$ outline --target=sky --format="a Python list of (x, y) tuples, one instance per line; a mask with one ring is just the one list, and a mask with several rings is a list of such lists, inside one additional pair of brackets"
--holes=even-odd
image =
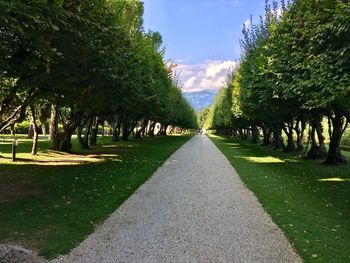
[(243, 23), (249, 24), (251, 14), (256, 21), (264, 12), (264, 0), (143, 0), (145, 9), (144, 16), (144, 26), (145, 30), (159, 31), (162, 36), (166, 51), (165, 59), (170, 59), (177, 64), (176, 71), (180, 79), (183, 86), (183, 91), (188, 92), (198, 91), (211, 89), (212, 90), (218, 90), (223, 84), (229, 71), (233, 69), (239, 60), (241, 51), (239, 41), (242, 36)]

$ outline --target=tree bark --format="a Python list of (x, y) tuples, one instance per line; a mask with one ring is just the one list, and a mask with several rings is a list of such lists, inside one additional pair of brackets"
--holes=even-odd
[(14, 123), (10, 125), (10, 130), (11, 136), (15, 136), (15, 124)]
[(129, 118), (131, 117), (125, 116), (124, 117), (122, 127), (122, 137), (123, 141), (125, 141), (129, 140), (129, 137), (133, 131), (137, 124), (138, 120), (133, 120)]
[(127, 119), (128, 118), (124, 118), (122, 125), (122, 140), (124, 141), (128, 141), (129, 135), (130, 135), (129, 132), (130, 124)]
[(304, 148), (303, 142), (304, 138), (304, 136), (306, 125), (305, 121), (301, 120), (298, 120), (296, 123), (294, 130), (296, 131), (297, 139), (296, 144), (297, 142), (297, 149), (298, 151), (302, 151)]
[(47, 135), (46, 124), (47, 118), (45, 117), (40, 117), (40, 120), (42, 133), (45, 137)]
[[(89, 145), (88, 141), (89, 142), (90, 129), (92, 122), (92, 118), (87, 118), (89, 119), (82, 124), (83, 125), (78, 125), (77, 128), (77, 135), (79, 142), (81, 146), (81, 148), (86, 149), (90, 149)], [(84, 136), (82, 136), (83, 128), (85, 125), (85, 132)]]
[(266, 146), (272, 145), (271, 144), (271, 129), (269, 127), (265, 127), (264, 124), (262, 127), (264, 139), (263, 137), (263, 144), (261, 145)]
[(282, 136), (282, 128), (280, 127), (275, 127), (273, 133), (273, 144), (274, 148), (272, 149), (278, 149), (282, 148), (284, 152), (286, 148), (286, 147), (283, 141)]
[(257, 126), (253, 126), (251, 127), (252, 133), (252, 138), (251, 142), (254, 144), (255, 144), (259, 142), (259, 138), (260, 134), (259, 129), (258, 130)]
[(99, 121), (99, 117), (94, 117), (91, 127), (90, 144), (91, 145), (96, 145), (97, 141), (98, 130), (100, 119)]
[(154, 137), (155, 135), (154, 136), (154, 131), (156, 123), (156, 121), (152, 121), (150, 125), (149, 126), (148, 133), (147, 133), (149, 137)]
[(13, 111), (5, 120), (1, 120), (0, 118), (0, 132), (2, 132), (10, 126), (15, 124), (15, 123), (24, 119), (25, 117), (26, 108), (28, 104), (28, 103), (27, 99), (23, 104), (19, 106), (15, 109)]
[[(311, 124), (311, 134), (309, 134), (311, 142), (311, 147), (307, 154), (307, 158), (310, 159), (323, 159), (326, 157), (326, 153), (324, 143), (324, 139), (322, 133), (321, 116), (317, 115), (312, 116)], [(316, 135), (318, 136), (318, 142), (317, 144)]]
[(73, 115), (75, 116), (71, 116), (65, 121), (64, 125), (63, 130), (60, 134), (59, 139), (60, 137), (59, 150), (59, 151), (68, 152), (70, 152), (72, 147), (71, 140), (73, 134), (80, 122), (82, 117), (82, 112), (78, 112)]
[(141, 128), (137, 131), (135, 135), (135, 139), (142, 139), (145, 135), (145, 131), (147, 127), (149, 121), (148, 118), (145, 118), (142, 123), (141, 126)]
[(345, 158), (341, 155), (340, 144), (341, 138), (343, 134), (344, 130), (343, 128), (344, 122), (344, 118), (342, 113), (338, 110), (334, 111), (334, 116), (330, 116), (333, 128), (332, 131), (329, 146), (329, 148), (325, 162), (325, 164), (332, 165), (341, 164), (345, 164), (346, 162)]
[(287, 137), (287, 145), (284, 150), (286, 152), (292, 152), (296, 150), (296, 149), (293, 136), (293, 124), (288, 123), (287, 126), (283, 125), (282, 128)]
[(83, 125), (81, 124), (80, 123), (77, 127), (77, 137), (79, 142), (81, 146), (84, 144), (82, 135)]
[(37, 155), (38, 137), (38, 128), (36, 124), (36, 119), (34, 107), (30, 107), (31, 109), (31, 117), (30, 115), (31, 121), (31, 125), (33, 128), (33, 140), (31, 154), (33, 155)]
[(105, 121), (104, 118), (101, 122), (101, 127), (102, 137), (106, 136), (105, 135)]
[(163, 125), (162, 128), (161, 135), (166, 136), (167, 134), (168, 125)]
[(29, 139), (32, 139), (34, 135), (34, 129), (33, 124), (30, 120), (30, 124), (28, 130), (27, 137), (25, 138)]
[(243, 140), (245, 139), (245, 135), (244, 130), (245, 129), (239, 128), (238, 133), (239, 131), (239, 138)]
[(172, 125), (169, 132), (169, 134), (173, 134), (174, 133), (174, 129), (175, 129)]
[(122, 122), (120, 116), (117, 115), (115, 120), (112, 126), (113, 127), (112, 136), (112, 141), (114, 142), (118, 142), (120, 137), (121, 126)]
[(51, 111), (49, 129), (49, 139), (51, 143), (51, 148), (55, 150), (59, 150), (59, 144), (60, 142), (58, 130), (58, 110), (57, 105), (52, 104), (51, 107)]

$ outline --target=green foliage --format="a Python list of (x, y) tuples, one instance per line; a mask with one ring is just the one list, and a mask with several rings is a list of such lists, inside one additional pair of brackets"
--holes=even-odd
[(202, 111), (198, 113), (197, 118), (197, 122), (199, 126), (199, 127), (203, 127), (205, 126), (205, 122), (208, 117), (208, 115), (210, 111), (210, 107), (208, 107), (202, 110)]
[[(298, 149), (302, 149), (301, 134), (307, 122), (312, 126), (313, 135), (318, 129), (319, 147), (315, 139), (315, 135), (311, 136), (313, 147), (325, 148), (322, 141), (320, 122), (323, 116), (328, 117), (331, 134), (328, 155), (325, 163), (334, 164), (346, 162), (340, 152), (340, 139), (344, 128), (350, 117), (350, 50), (349, 46), (350, 38), (350, 2), (341, 0), (333, 1), (296, 0), (289, 2), (287, 6), (283, 0), (280, 6), (273, 0), (271, 5), (267, 0), (265, 16), (261, 18), (259, 23), (243, 28), (243, 38), (241, 42), (243, 52), (240, 64), (228, 82), (228, 88), (233, 96), (231, 100), (223, 99), (226, 97), (220, 95), (208, 115), (207, 126), (221, 130), (228, 130), (225, 134), (229, 135), (241, 133), (237, 131), (245, 128), (247, 134), (256, 133), (258, 125), (264, 133), (264, 143), (269, 144), (269, 138), (273, 132), (273, 143), (276, 148), (283, 146), (285, 151), (293, 151), (297, 149), (294, 145), (295, 132), (298, 136)], [(282, 130), (287, 140), (287, 145), (284, 145)], [(230, 104), (232, 113), (226, 110)]]
[(195, 127), (195, 113), (177, 89), (178, 85), (172, 80), (172, 76), (163, 58), (164, 52), (161, 35), (157, 32), (145, 32), (143, 28), (143, 3), (138, 0), (44, 1), (10, 1), (0, 2), (1, 17), (0, 22), (0, 83), (1, 87), (0, 98), (0, 132), (10, 125), (24, 118), (27, 105), (56, 105), (64, 125), (59, 136), (55, 136), (59, 150), (69, 151), (71, 147), (70, 138), (73, 131), (88, 120), (95, 116), (107, 118), (114, 116), (124, 125), (125, 140), (139, 121), (148, 119), (166, 125), (173, 124), (188, 128)]
[(31, 125), (30, 121), (27, 120), (19, 123), (16, 123), (14, 127), (15, 129), (15, 133), (23, 134), (27, 134), (29, 130), (29, 128)]

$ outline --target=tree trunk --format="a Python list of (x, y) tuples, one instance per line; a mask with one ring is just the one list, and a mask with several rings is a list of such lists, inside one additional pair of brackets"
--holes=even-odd
[(58, 130), (58, 110), (57, 105), (52, 104), (51, 107), (51, 111), (49, 129), (49, 139), (51, 143), (51, 148), (55, 150), (59, 150), (59, 148), (60, 140)]
[(259, 138), (260, 134), (259, 129), (258, 130), (257, 126), (253, 126), (251, 127), (252, 131), (252, 138), (251, 142), (254, 144), (258, 143), (259, 142)]
[(122, 126), (122, 137), (123, 141), (127, 141), (129, 138), (129, 137), (133, 131), (136, 126), (138, 121), (134, 121), (129, 118), (131, 117), (125, 116), (124, 119)]
[[(91, 137), (91, 131), (92, 129), (91, 128), (93, 124), (93, 117), (90, 117), (85, 128), (85, 131), (83, 139), (83, 147), (86, 149), (90, 149), (89, 144), (89, 138), (92, 138)], [(91, 139), (90, 139), (90, 143), (91, 141)]]
[(160, 125), (160, 127), (156, 135), (156, 136), (160, 136), (162, 131), (162, 125)]
[(124, 141), (128, 141), (129, 135), (129, 125), (130, 125), (126, 119), (125, 118), (122, 124), (122, 140)]
[[(309, 134), (311, 142), (311, 147), (307, 154), (307, 158), (310, 159), (323, 159), (326, 157), (326, 153), (324, 143), (324, 139), (322, 133), (321, 117), (318, 115), (316, 115), (312, 117), (311, 123), (310, 123), (312, 127), (311, 130), (311, 134)], [(318, 144), (316, 138), (316, 137), (316, 133), (318, 137)]]
[(321, 120), (320, 120), (316, 123), (315, 127), (318, 139), (320, 149), (323, 151), (327, 151), (325, 149), (325, 144), (323, 134), (323, 128), (321, 122)]
[(47, 118), (43, 117), (40, 117), (39, 121), (40, 119), (40, 121), (42, 133), (45, 137), (47, 134), (46, 124)]
[(340, 144), (341, 138), (344, 131), (343, 127), (344, 123), (344, 121), (343, 114), (339, 111), (335, 111), (334, 113), (334, 117), (330, 117), (332, 122), (333, 129), (332, 130), (329, 146), (329, 148), (325, 162), (325, 164), (333, 165), (336, 164), (345, 164), (346, 162), (345, 158), (341, 155)]
[(59, 150), (59, 151), (68, 152), (70, 152), (72, 147), (71, 140), (71, 138), (75, 130), (81, 121), (82, 115), (81, 113), (76, 113), (75, 115), (66, 120), (64, 125), (63, 130), (60, 134), (59, 139), (60, 137)]
[(103, 118), (101, 125), (101, 130), (102, 134), (101, 134), (103, 138), (105, 135), (105, 121)]
[(134, 120), (136, 121), (132, 121), (131, 124), (129, 131), (129, 137), (131, 133), (133, 135), (133, 139), (135, 139), (135, 134), (134, 129), (136, 128), (138, 121), (139, 120)]
[(244, 130), (241, 128), (240, 127), (238, 131), (239, 133), (239, 138), (243, 140), (245, 139), (245, 137)]
[(98, 130), (99, 124), (99, 117), (95, 117), (92, 123), (91, 129), (90, 144), (91, 145), (96, 145), (97, 141)]
[(59, 151), (66, 152), (71, 152), (72, 146), (71, 142), (71, 138), (73, 134), (76, 127), (73, 126), (75, 125), (70, 125), (65, 127), (63, 132), (60, 135), (61, 140), (60, 141), (59, 147)]
[(25, 117), (26, 108), (28, 103), (27, 99), (26, 101), (22, 103), (23, 104), (19, 106), (11, 112), (11, 114), (5, 119), (1, 119), (0, 117), (0, 133), (2, 132), (10, 126), (15, 124), (15, 123), (20, 121), (24, 119)]
[(174, 127), (172, 125), (169, 132), (169, 134), (173, 134), (174, 132)]
[(114, 142), (118, 142), (120, 137), (121, 126), (122, 122), (120, 116), (117, 115), (116, 117), (116, 121), (113, 123), (112, 128), (113, 128), (112, 135), (112, 141)]
[(150, 137), (154, 137), (155, 135), (154, 136), (154, 131), (156, 123), (156, 121), (152, 121), (150, 125), (149, 124), (148, 135)]
[(32, 139), (34, 135), (34, 129), (32, 121), (29, 126), (28, 133), (26, 138), (28, 139)]
[(84, 144), (82, 135), (83, 125), (81, 124), (80, 123), (77, 127), (77, 138), (79, 142), (82, 147), (83, 148), (84, 148), (83, 145)]
[(297, 142), (296, 140), (297, 145), (297, 149), (298, 151), (302, 151), (304, 148), (303, 144), (305, 128), (306, 125), (304, 121), (302, 120), (298, 120), (296, 123), (295, 128), (294, 128), (296, 132), (297, 138)]
[(168, 125), (163, 125), (162, 128), (164, 130), (161, 131), (161, 135), (166, 136), (167, 134)]
[(283, 141), (282, 136), (282, 128), (280, 127), (276, 128), (275, 127), (273, 134), (273, 144), (274, 148), (272, 149), (278, 149), (282, 148), (284, 152), (286, 148), (286, 147)]
[(263, 132), (264, 139), (263, 140), (263, 144), (261, 145), (266, 146), (271, 145), (271, 129), (269, 127), (265, 127), (263, 126), (262, 128)]
[[(90, 129), (92, 124), (92, 118), (87, 118), (89, 119), (82, 124), (83, 125), (78, 125), (77, 128), (77, 134), (79, 142), (81, 146), (81, 148), (86, 149), (90, 149), (89, 144)], [(82, 136), (83, 128), (85, 125), (85, 131), (84, 136)]]
[(30, 115), (31, 121), (31, 125), (33, 128), (33, 140), (31, 154), (33, 155), (37, 155), (38, 137), (38, 128), (36, 124), (36, 119), (34, 107), (31, 107), (31, 117)]
[(287, 137), (287, 145), (284, 150), (286, 152), (292, 152), (296, 150), (295, 143), (294, 145), (293, 130), (293, 125), (291, 124), (287, 124), (287, 128), (284, 124), (282, 127), (283, 130)]
[(11, 136), (15, 136), (15, 124), (14, 123), (9, 126), (10, 128)]
[(142, 123), (141, 126), (141, 128), (137, 131), (135, 135), (135, 139), (142, 139), (144, 137), (145, 133), (145, 131), (147, 127), (149, 120), (146, 118), (145, 118)]

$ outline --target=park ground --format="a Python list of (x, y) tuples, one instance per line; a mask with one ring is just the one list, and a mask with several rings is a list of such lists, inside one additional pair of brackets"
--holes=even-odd
[[(18, 161), (13, 164), (10, 159), (10, 141), (0, 141), (1, 156), (0, 161), (0, 223), (0, 243), (18, 244), (39, 251), (41, 255), (49, 259), (61, 254), (65, 254), (79, 243), (124, 202), (138, 187), (144, 183), (167, 158), (192, 136), (191, 135), (154, 138), (138, 142), (132, 141), (112, 144), (109, 137), (99, 138), (99, 144), (91, 150), (79, 150), (78, 143), (74, 141), (74, 153), (70, 154), (60, 153), (49, 150), (48, 142), (40, 141), (38, 157), (33, 157), (29, 154), (31, 145), (31, 140), (20, 139)], [(327, 166), (318, 161), (304, 160), (299, 154), (291, 155), (235, 139), (230, 139), (213, 135), (208, 135), (233, 165), (248, 188), (253, 192), (274, 221), (282, 230), (305, 262), (348, 262), (350, 258), (348, 247), (350, 243), (350, 165)], [(350, 162), (350, 154), (344, 151), (345, 155)]]
[[(271, 216), (273, 220), (283, 231), (305, 262), (350, 262), (350, 252), (349, 248), (350, 240), (350, 165), (327, 166), (318, 161), (305, 160), (298, 154), (291, 155), (265, 147), (236, 139), (227, 138), (213, 135), (208, 135), (228, 159), (235, 168), (246, 185), (257, 197), (265, 209)], [(350, 152), (343, 153), (350, 162)]]
[(18, 161), (13, 164), (10, 158), (11, 154), (11, 140), (0, 141), (0, 150), (2, 157), (0, 161), (0, 243), (18, 244), (37, 251), (43, 256), (50, 259), (60, 254), (65, 254), (83, 240), (85, 236), (93, 232), (94, 228), (119, 207), (138, 187), (144, 183), (169, 156), (191, 137), (191, 134), (182, 136), (171, 136), (155, 138), (150, 138), (140, 141), (119, 142), (118, 144), (111, 143), (111, 137), (99, 138), (98, 145), (90, 150), (79, 150), (78, 141), (74, 140), (73, 153), (69, 154), (49, 150), (49, 143), (45, 140), (40, 140), (38, 156), (30, 156), (31, 140), (19, 138), (18, 155)]

